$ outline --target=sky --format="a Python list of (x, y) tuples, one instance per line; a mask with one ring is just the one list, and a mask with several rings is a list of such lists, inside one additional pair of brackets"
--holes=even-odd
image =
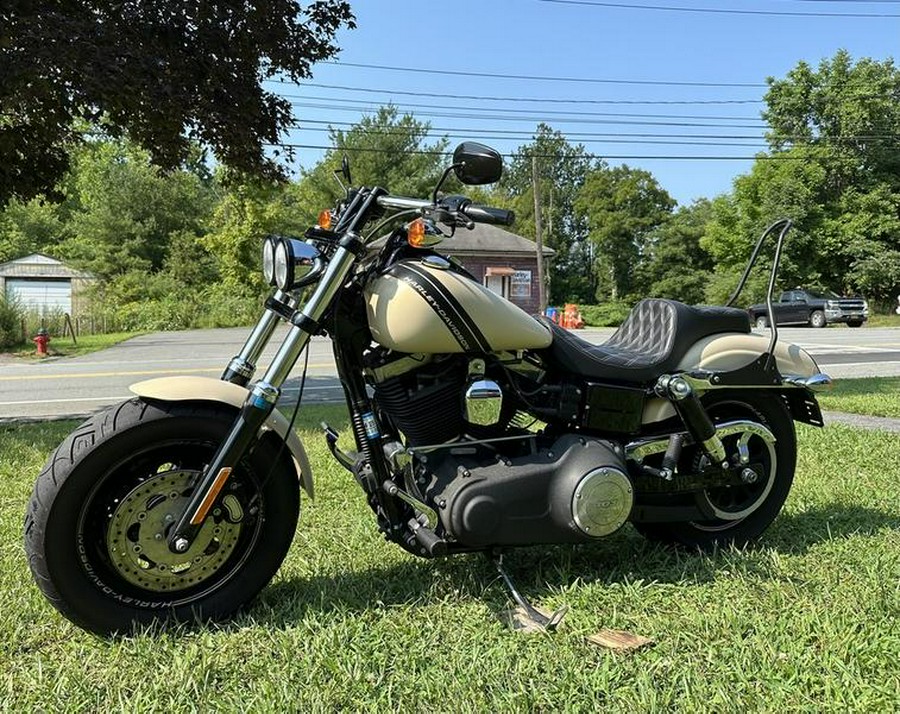
[[(448, 134), (452, 146), (464, 139), (479, 140), (507, 153), (528, 142), (542, 120), (612, 165), (625, 164), (649, 170), (680, 205), (730, 191), (734, 178), (750, 170), (753, 155), (764, 148), (765, 125), (760, 116), (767, 77), (781, 78), (802, 59), (814, 66), (843, 48), (857, 58), (887, 59), (896, 56), (900, 39), (900, 0), (614, 0), (599, 6), (591, 0), (453, 0), (362, 0), (352, 3), (358, 28), (340, 31), (336, 41), (342, 49), (335, 63), (315, 64), (312, 79), (300, 85), (267, 85), (292, 100), (300, 127), (284, 138), (286, 142), (312, 146), (328, 145), (327, 125), (343, 128), (390, 101), (433, 125), (433, 138)], [(325, 153), (320, 149), (300, 149), (296, 164), (310, 167)], [(714, 10), (710, 12), (644, 10), (610, 5), (645, 5)], [(883, 17), (836, 17), (827, 13), (874, 14)], [(507, 75), (500, 77), (469, 76), (464, 73)], [(754, 13), (804, 13), (799, 16)], [(409, 70), (438, 70), (444, 74)]]

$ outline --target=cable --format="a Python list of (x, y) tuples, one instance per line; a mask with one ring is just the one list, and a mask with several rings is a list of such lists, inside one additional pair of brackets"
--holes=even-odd
[[(670, 126), (691, 127), (723, 127), (717, 123), (621, 120), (554, 117), (553, 121), (558, 124), (570, 124), (575, 123), (586, 124), (619, 125)], [(505, 116), (452, 112), (417, 112), (417, 116), (425, 117), (470, 119), (479, 120), (544, 122), (547, 117), (539, 116)], [(296, 108), (308, 108), (357, 113), (362, 112), (376, 113), (380, 107), (371, 106), (367, 107), (347, 107), (295, 101), (290, 104)], [(765, 129), (766, 125), (729, 124), (726, 128)]]
[[(613, 135), (607, 139), (589, 139), (586, 143), (647, 144), (715, 146), (758, 147), (762, 149), (766, 147), (760, 145), (761, 137), (751, 137), (757, 141), (734, 142), (665, 140), (665, 138), (655, 139), (638, 139), (622, 138), (617, 135)], [(466, 133), (449, 130), (433, 138), (449, 138), (466, 139), (476, 136), (480, 140), (513, 140), (528, 141), (533, 139), (533, 135), (503, 136), (493, 135), (489, 132)], [(410, 132), (402, 130), (381, 130), (365, 128), (366, 135), (409, 137)], [(320, 133), (331, 131), (325, 127), (300, 127), (298, 131), (316, 132)], [(436, 134), (438, 130), (429, 130), (426, 134)]]
[(760, 99), (716, 100), (649, 100), (595, 99), (537, 98), (478, 95), (465, 95), (402, 90), (360, 87), (312, 82), (303, 82), (299, 85), (288, 80), (278, 79), (265, 80), (281, 84), (358, 92), (421, 97), (427, 97), (511, 103), (542, 103), (590, 105), (730, 105), (763, 104), (764, 100)]
[[(660, 134), (656, 133), (598, 132), (566, 132), (564, 137), (606, 137), (615, 138), (624, 137), (647, 138), (746, 139), (759, 139), (759, 134), (690, 134), (682, 133)], [(527, 140), (534, 140), (534, 132), (527, 133), (520, 130), (512, 130), (477, 128), (448, 128), (428, 127), (429, 132), (455, 132), (464, 133), (469, 136), (480, 136), (487, 133), (495, 134), (502, 139), (514, 139), (521, 137)], [(386, 124), (362, 126), (359, 122), (305, 119), (294, 125), (303, 130), (303, 124), (314, 124), (318, 125), (356, 127), (367, 130), (396, 129), (395, 125)], [(900, 139), (900, 134), (873, 134), (871, 135), (843, 135), (832, 137), (831, 141), (858, 141)], [(803, 135), (772, 135), (772, 140), (787, 141), (809, 138)]]
[(755, 15), (764, 16), (785, 16), (809, 18), (900, 18), (900, 14), (884, 13), (810, 12), (782, 11), (754, 10), (673, 6), (648, 5), (612, 2), (593, 0), (538, 0), (545, 3), (622, 9), (679, 12), (721, 14)]
[[(504, 153), (500, 156), (507, 158), (514, 158), (522, 156), (535, 156), (539, 158), (552, 158), (565, 160), (580, 159), (623, 160), (684, 160), (737, 161), (759, 160), (790, 161), (834, 160), (841, 157), (810, 157), (774, 155), (739, 156), (671, 155), (612, 155), (586, 154), (576, 157), (568, 157), (556, 154)], [(344, 152), (401, 154), (410, 155), (452, 156), (452, 152), (432, 150), (407, 150), (385, 149), (373, 147), (328, 146), (293, 143), (263, 144), (275, 148), (329, 150)]]
[(427, 74), (493, 78), (538, 81), (631, 85), (714, 87), (743, 88), (767, 88), (769, 84), (761, 83), (714, 82), (686, 81), (646, 80), (624, 80), (623, 79), (558, 77), (494, 73), (452, 70), (401, 67), (330, 60), (324, 60), (320, 63), (366, 69)]
[[(559, 114), (575, 116), (630, 117), (643, 118), (662, 118), (695, 119), (726, 121), (763, 121), (754, 117), (740, 116), (641, 113), (564, 110), (558, 111), (551, 110), (545, 111), (541, 110), (545, 114), (550, 115)], [(416, 110), (425, 109), (457, 110), (462, 111), (483, 111), (480, 107), (435, 104), (411, 103), (400, 103), (391, 101), (390, 104), (399, 108), (408, 107)], [(336, 102), (346, 104), (363, 104), (368, 107), (372, 105), (366, 100), (337, 97), (326, 97), (314, 95), (285, 94), (279, 95), (287, 99), (292, 99)], [(533, 114), (536, 109), (516, 109), (496, 108), (489, 111), (511, 114)]]

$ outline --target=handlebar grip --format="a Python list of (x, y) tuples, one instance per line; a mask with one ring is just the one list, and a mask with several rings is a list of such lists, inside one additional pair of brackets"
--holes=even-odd
[(509, 226), (513, 224), (515, 219), (515, 214), (513, 211), (485, 206), (470, 204), (461, 210), (469, 218), (474, 222)]

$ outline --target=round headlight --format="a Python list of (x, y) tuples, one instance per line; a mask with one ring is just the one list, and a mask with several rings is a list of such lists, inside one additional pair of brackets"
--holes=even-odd
[(271, 285), (275, 285), (275, 270), (274, 259), (276, 239), (269, 235), (264, 241), (263, 245), (262, 258), (263, 273), (265, 281)]
[(286, 291), (290, 289), (293, 281), (293, 264), (289, 251), (289, 246), (287, 241), (281, 240), (277, 244), (274, 250), (274, 277), (275, 283), (281, 290)]

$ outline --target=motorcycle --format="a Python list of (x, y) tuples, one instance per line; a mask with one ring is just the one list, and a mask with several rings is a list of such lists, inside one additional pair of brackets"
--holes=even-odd
[[(298, 521), (301, 489), (313, 496), (312, 468), (291, 421), (275, 408), (282, 386), (314, 335), (329, 336), (352, 424), (356, 450), (342, 450), (335, 430), (322, 424), (330, 451), (362, 489), (383, 536), (424, 559), (479, 552), (490, 556), (517, 601), (535, 622), (552, 629), (563, 613), (544, 616), (521, 595), (502, 565), (502, 553), (517, 546), (591, 542), (617, 532), (627, 521), (651, 540), (700, 550), (745, 543), (759, 536), (774, 520), (791, 488), (796, 458), (795, 421), (823, 425), (815, 393), (832, 382), (802, 348), (778, 342), (774, 319), (770, 338), (751, 333), (747, 312), (731, 307), (694, 307), (666, 299), (642, 299), (606, 343), (591, 345), (544, 317), (533, 317), (491, 291), (433, 247), (477, 223), (512, 225), (514, 213), (438, 192), (452, 172), (463, 185), (488, 185), (502, 176), (501, 155), (479, 143), (463, 142), (429, 199), (394, 196), (381, 187), (347, 188), (343, 199), (301, 238), (268, 236), (263, 243), (263, 274), (274, 288), (260, 320), (219, 379), (184, 376), (143, 381), (130, 387), (136, 397), (98, 413), (72, 432), (51, 455), (35, 486), (25, 522), (25, 544), (32, 574), (46, 597), (64, 616), (85, 629), (105, 636), (160, 621), (222, 620), (237, 612), (268, 584), (286, 555)], [(263, 377), (252, 383), (258, 359), (282, 321), (290, 327)], [(732, 301), (740, 291), (767, 235), (781, 228), (769, 291), (769, 304), (787, 221), (780, 221), (763, 234)], [(352, 186), (346, 158), (337, 178)]]

